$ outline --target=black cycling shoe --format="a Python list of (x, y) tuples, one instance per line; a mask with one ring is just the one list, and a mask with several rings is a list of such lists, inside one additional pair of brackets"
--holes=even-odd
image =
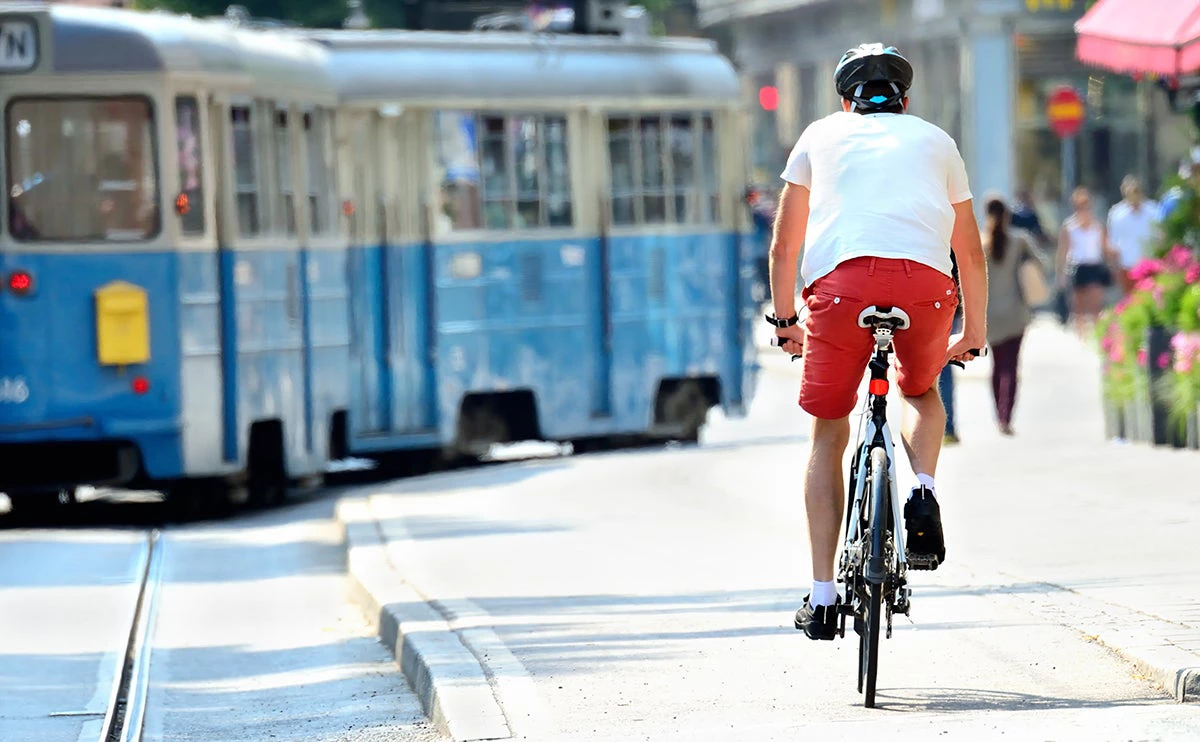
[(805, 635), (812, 640), (833, 640), (837, 634), (839, 609), (842, 601), (839, 595), (834, 606), (825, 606), (813, 607), (809, 601), (810, 596), (806, 595), (803, 606), (795, 613), (795, 629), (804, 631)]
[(911, 568), (919, 570), (936, 570), (940, 564), (945, 563), (945, 548), (939, 506), (931, 491), (924, 487), (919, 487), (905, 505), (904, 514), (906, 529), (906, 558)]

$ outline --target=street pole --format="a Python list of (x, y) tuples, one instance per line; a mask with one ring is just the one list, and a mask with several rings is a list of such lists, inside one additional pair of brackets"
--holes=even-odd
[(1061, 185), (1063, 214), (1069, 214), (1071, 210), (1071, 194), (1076, 184), (1076, 144), (1077, 134), (1061, 138), (1061, 150), (1062, 172)]

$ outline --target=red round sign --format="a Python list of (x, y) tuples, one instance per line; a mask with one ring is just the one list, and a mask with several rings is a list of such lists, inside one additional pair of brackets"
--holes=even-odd
[(1063, 138), (1073, 136), (1079, 133), (1085, 118), (1085, 109), (1083, 100), (1075, 90), (1068, 86), (1060, 86), (1054, 90), (1048, 98), (1046, 113), (1051, 128), (1058, 137)]

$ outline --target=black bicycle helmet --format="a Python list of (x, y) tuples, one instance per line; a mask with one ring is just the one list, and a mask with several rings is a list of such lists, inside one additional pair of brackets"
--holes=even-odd
[[(835, 86), (840, 97), (852, 100), (852, 109), (877, 110), (888, 108), (899, 104), (913, 83), (913, 67), (896, 48), (891, 46), (885, 47), (878, 42), (859, 46), (846, 51), (835, 69)], [(863, 97), (863, 87), (870, 82), (889, 83), (893, 91), (892, 95), (874, 95), (869, 98)]]

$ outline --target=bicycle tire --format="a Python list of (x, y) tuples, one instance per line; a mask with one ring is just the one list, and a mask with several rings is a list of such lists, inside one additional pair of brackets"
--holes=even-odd
[[(872, 514), (871, 521), (871, 553), (867, 569), (886, 576), (883, 550), (890, 506), (889, 473), (886, 452), (881, 446), (871, 449)], [(876, 582), (868, 581), (868, 596), (863, 641), (862, 663), (864, 702), (865, 708), (874, 708), (878, 667), (883, 585), (883, 578)]]

